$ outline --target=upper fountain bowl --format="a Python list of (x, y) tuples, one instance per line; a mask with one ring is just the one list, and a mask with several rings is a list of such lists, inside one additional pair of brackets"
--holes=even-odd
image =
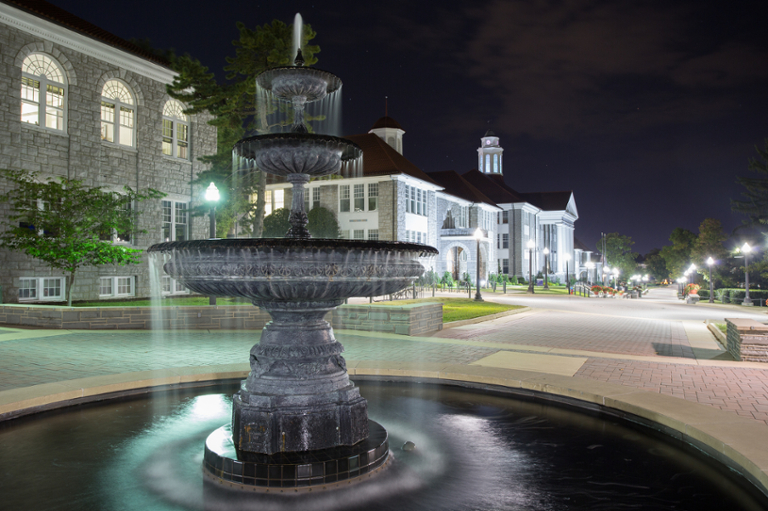
[(292, 174), (306, 174), (312, 177), (318, 177), (336, 173), (340, 170), (342, 161), (359, 158), (362, 154), (362, 149), (354, 143), (346, 139), (333, 136), (293, 132), (261, 135), (245, 138), (235, 144), (233, 153), (254, 161), (258, 168), (274, 175), (285, 176)]
[(414, 243), (381, 241), (274, 238), (241, 238), (237, 239), (201, 240), (163, 243), (151, 246), (148, 251), (168, 254), (168, 259), (164, 265), (165, 272), (191, 290), (209, 296), (236, 296), (248, 298), (256, 305), (263, 306), (280, 302), (321, 302), (339, 305), (345, 298), (356, 296), (380, 296), (398, 292), (424, 273), (424, 267), (419, 261), (420, 257), (434, 256), (439, 252), (433, 247)]
[(284, 66), (266, 70), (257, 76), (256, 81), (262, 88), (270, 91), (283, 100), (290, 101), (295, 97), (305, 97), (307, 102), (311, 102), (319, 100), (339, 89), (342, 84), (341, 80), (335, 75), (329, 72), (318, 69), (298, 66)]

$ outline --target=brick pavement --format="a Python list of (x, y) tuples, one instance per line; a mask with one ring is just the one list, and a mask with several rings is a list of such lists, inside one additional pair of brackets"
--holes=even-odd
[(639, 319), (590, 314), (578, 314), (556, 311), (547, 311), (517, 318), (513, 316), (510, 320), (487, 325), (482, 323), (465, 327), (444, 330), (435, 334), (434, 337), (504, 343), (566, 349), (644, 356), (652, 355), (695, 358), (681, 322), (675, 321)]

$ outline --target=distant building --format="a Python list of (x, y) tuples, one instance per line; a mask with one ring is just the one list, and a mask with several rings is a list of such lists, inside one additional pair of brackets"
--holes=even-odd
[[(362, 176), (312, 181), (305, 196), (307, 210), (321, 205), (336, 214), (344, 238), (410, 241), (435, 246), (440, 252), (438, 258), (425, 264), (440, 275), (447, 271), (460, 280), (466, 273), (474, 282), (478, 263), (476, 232), (480, 228), (480, 267), (482, 280), (499, 273), (528, 278), (529, 255), (532, 251), (534, 275), (544, 269), (543, 249), (547, 247), (550, 273), (564, 282), (566, 270), (566, 254), (570, 256), (569, 269), (570, 276), (585, 272), (583, 250), (577, 250), (574, 244), (575, 221), (579, 218), (572, 191), (520, 193), (508, 186), (503, 179), (503, 151), (498, 138), (490, 130), (483, 136), (478, 151), (478, 168), (461, 175), (454, 171), (425, 173), (403, 156), (403, 127), (391, 117), (383, 117), (376, 122), (368, 133), (345, 137), (363, 148)], [(290, 204), (291, 191), (286, 183), (270, 184), (267, 198), (267, 212)], [(528, 240), (533, 240), (535, 247), (530, 253), (527, 247)]]
[[(163, 200), (140, 202), (139, 229), (148, 233), (113, 238), (113, 242), (141, 249), (161, 241), (208, 237), (206, 221), (193, 221), (188, 212), (196, 194), (189, 183), (204, 168), (197, 157), (216, 152), (216, 129), (207, 124), (208, 116), (187, 116), (182, 113), (184, 106), (167, 95), (165, 87), (175, 76), (168, 62), (43, 0), (0, 0), (0, 39), (3, 116), (0, 122), (0, 167), (41, 172), (42, 177), (64, 176), (119, 192), (125, 184), (135, 189), (155, 188), (167, 194)], [(20, 253), (0, 250), (0, 282), (4, 302), (61, 301), (65, 296), (65, 280), (63, 275)], [(141, 266), (85, 268), (77, 274), (73, 292), (73, 300), (93, 300), (150, 295), (147, 257)], [(165, 276), (162, 284), (165, 294), (188, 292)], [(9, 215), (8, 204), (0, 204), (0, 216)], [(8, 184), (0, 181), (0, 191), (7, 191)]]

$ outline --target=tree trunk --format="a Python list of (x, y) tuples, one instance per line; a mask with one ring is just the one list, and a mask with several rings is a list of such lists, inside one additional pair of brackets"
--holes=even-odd
[(72, 291), (75, 278), (75, 273), (73, 270), (66, 278), (66, 290), (67, 306), (70, 307), (72, 306)]

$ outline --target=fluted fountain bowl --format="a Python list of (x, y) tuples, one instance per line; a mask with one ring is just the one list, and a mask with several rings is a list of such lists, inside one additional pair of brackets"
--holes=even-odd
[(234, 147), (235, 154), (253, 160), (259, 169), (275, 175), (284, 176), (291, 174), (306, 174), (312, 177), (320, 177), (338, 172), (343, 161), (359, 158), (362, 153), (361, 148), (347, 139), (326, 135), (303, 133), (279, 133), (248, 137), (237, 142)]
[(257, 76), (256, 80), (259, 85), (282, 99), (289, 101), (298, 96), (305, 97), (307, 102), (311, 102), (322, 99), (328, 94), (333, 93), (341, 87), (341, 80), (332, 73), (318, 69), (299, 66), (285, 66), (266, 70)]
[(267, 238), (256, 239), (246, 238), (170, 242), (153, 245), (147, 251), (167, 254), (164, 271), (193, 291), (210, 296), (233, 296), (247, 298), (260, 307), (279, 302), (316, 302), (341, 304), (346, 298), (356, 296), (380, 296), (396, 292), (406, 287), (426, 270), (418, 258), (437, 255), (438, 251), (430, 246), (403, 242), (309, 239)]

